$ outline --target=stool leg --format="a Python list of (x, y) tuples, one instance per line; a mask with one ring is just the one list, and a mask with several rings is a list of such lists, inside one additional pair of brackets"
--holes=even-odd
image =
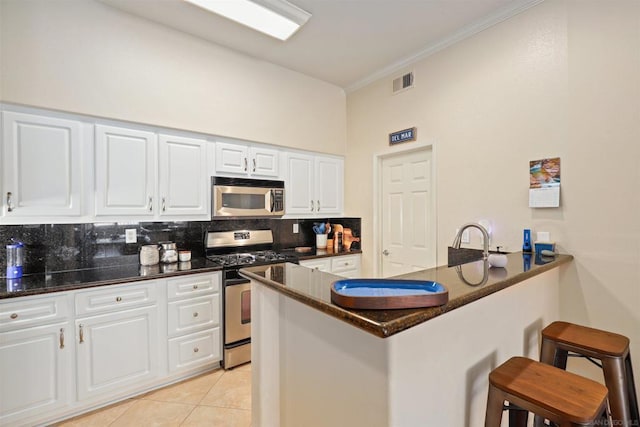
[(630, 354), (628, 354), (625, 359), (625, 365), (626, 379), (628, 386), (628, 392), (630, 409), (630, 413), (632, 425), (636, 426), (640, 426), (640, 417), (638, 405), (637, 391), (636, 391), (632, 367)]
[(509, 427), (526, 427), (528, 419), (528, 411), (524, 410), (509, 410)]
[(630, 393), (627, 386), (625, 371), (625, 360), (621, 358), (611, 358), (607, 357), (602, 359), (603, 372), (605, 379), (605, 383), (609, 391), (609, 403), (613, 425), (627, 427), (631, 427), (630, 409), (628, 400)]
[(554, 341), (543, 338), (542, 340), (541, 349), (540, 362), (550, 365), (555, 366), (562, 369), (566, 369), (568, 354), (568, 350), (563, 350), (558, 347)]
[(485, 417), (485, 427), (500, 427), (503, 410), (504, 400), (504, 396), (502, 392), (491, 385), (489, 385), (489, 389), (487, 403), (487, 407)]

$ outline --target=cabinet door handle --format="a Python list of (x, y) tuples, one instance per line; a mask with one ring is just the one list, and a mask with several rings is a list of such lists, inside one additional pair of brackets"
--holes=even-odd
[(152, 203), (153, 201), (151, 196), (149, 197), (148, 208), (149, 212), (152, 212), (153, 211), (153, 207)]
[(12, 313), (10, 316), (11, 319), (15, 319), (18, 318), (18, 314), (16, 313)]
[(198, 289), (198, 285), (196, 284), (194, 284), (193, 287), (194, 290), (197, 290)]
[(165, 197), (162, 197), (162, 211), (165, 212), (166, 210)]
[(257, 171), (256, 170), (256, 160), (254, 157), (253, 162), (253, 172)]
[(11, 192), (7, 192), (6, 200), (7, 206), (7, 210), (8, 212), (12, 212), (14, 208), (12, 204), (12, 194)]
[(195, 354), (196, 353), (199, 352), (199, 348), (197, 347), (196, 346), (193, 350)]
[(317, 200), (317, 212), (320, 212), (320, 202), (321, 201)]
[(64, 328), (60, 328), (59, 339), (59, 348), (62, 349), (64, 348)]
[(79, 326), (79, 343), (84, 343), (84, 335), (83, 326), (81, 323)]
[(196, 317), (198, 317), (199, 313), (198, 312), (194, 312), (193, 315), (194, 319)]
[(314, 205), (314, 201), (312, 200), (311, 199), (310, 204), (311, 212), (313, 212), (315, 208)]
[(248, 169), (248, 162), (246, 156), (244, 159), (244, 171), (246, 172)]
[(117, 297), (116, 298), (116, 302), (121, 302), (122, 300), (123, 299), (119, 296)]

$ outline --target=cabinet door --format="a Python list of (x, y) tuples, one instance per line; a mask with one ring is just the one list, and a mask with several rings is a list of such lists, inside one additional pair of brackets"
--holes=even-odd
[(70, 403), (69, 385), (73, 383), (72, 357), (73, 347), (72, 333), (68, 330), (69, 324), (65, 322), (51, 325), (29, 328), (8, 332), (0, 333), (0, 425), (4, 426), (29, 424), (28, 420), (58, 408), (64, 407)]
[(156, 161), (156, 135), (150, 132), (100, 125), (96, 125), (96, 215), (130, 215), (153, 216), (156, 203), (154, 197), (157, 192), (155, 187)]
[(82, 400), (102, 395), (121, 394), (135, 390), (157, 376), (159, 371), (158, 356), (160, 350), (158, 343), (157, 306), (152, 306), (75, 320), (75, 332), (77, 351), (77, 376), (78, 398)]
[(182, 216), (200, 215), (208, 218), (208, 198), (209, 178), (207, 172), (206, 140), (187, 138), (160, 134), (159, 139), (159, 199), (160, 207), (159, 211), (161, 216), (177, 215)]
[(249, 147), (249, 154), (250, 162), (249, 166), (251, 175), (256, 177), (279, 178), (279, 152), (273, 149), (262, 147)]
[(286, 191), (285, 196), (286, 202), (286, 214), (313, 214), (315, 210), (314, 185), (314, 158), (308, 155), (296, 153), (286, 153), (286, 164), (287, 168), (285, 181)]
[(342, 215), (343, 210), (343, 190), (344, 182), (343, 161), (340, 159), (325, 157), (316, 157), (315, 162), (316, 178), (315, 182), (316, 212), (321, 215), (334, 214)]
[(249, 172), (248, 150), (246, 145), (226, 143), (224, 142), (216, 142), (215, 151), (215, 166), (216, 174), (224, 174), (247, 175)]
[(304, 260), (299, 262), (299, 265), (307, 268), (327, 272), (331, 272), (331, 262), (330, 258), (321, 258), (319, 259)]
[(80, 122), (49, 117), (3, 111), (3, 157), (4, 183), (3, 190), (4, 214), (10, 217), (39, 216), (81, 216), (82, 179), (81, 154), (82, 147)]

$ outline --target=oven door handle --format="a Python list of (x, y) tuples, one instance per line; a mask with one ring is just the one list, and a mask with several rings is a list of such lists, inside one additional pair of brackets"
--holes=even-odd
[(272, 189), (270, 191), (270, 212), (274, 212), (275, 206), (275, 191), (276, 190)]
[(250, 283), (250, 280), (245, 278), (239, 278), (235, 279), (226, 279), (224, 282), (224, 286), (230, 286), (239, 285), (243, 284)]

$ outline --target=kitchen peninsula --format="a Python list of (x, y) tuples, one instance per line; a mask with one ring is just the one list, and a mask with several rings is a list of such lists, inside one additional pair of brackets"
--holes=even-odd
[(347, 310), (331, 303), (330, 284), (339, 277), (291, 264), (281, 264), (243, 269), (241, 273), (253, 280), (252, 293), (253, 426), (325, 426), (329, 425), (410, 427), (415, 426), (483, 426), (488, 372), (511, 356), (520, 355), (537, 358), (539, 330), (558, 317), (559, 284), (563, 266), (574, 258), (568, 254), (545, 258), (515, 253), (509, 254), (506, 268), (489, 268), (484, 260), (453, 267), (439, 267), (398, 276), (402, 279), (432, 280), (443, 284), (449, 291), (449, 303), (439, 307), (399, 310)]

